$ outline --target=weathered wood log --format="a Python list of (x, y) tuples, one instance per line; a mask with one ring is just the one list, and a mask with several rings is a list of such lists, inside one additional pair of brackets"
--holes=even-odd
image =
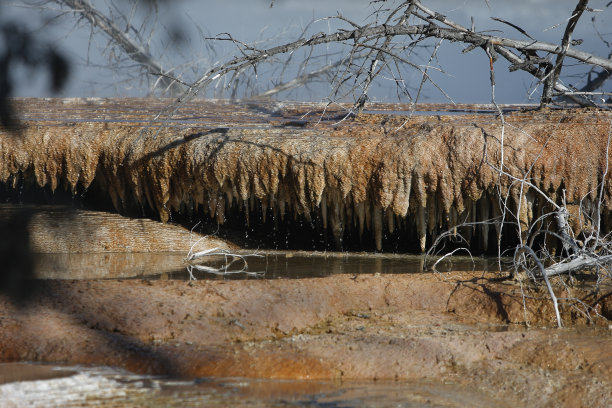
[(589, 257), (581, 255), (567, 262), (559, 263), (550, 266), (544, 269), (546, 276), (552, 276), (567, 273), (573, 271), (577, 271), (606, 265), (612, 263), (612, 255), (609, 255), (597, 257)]

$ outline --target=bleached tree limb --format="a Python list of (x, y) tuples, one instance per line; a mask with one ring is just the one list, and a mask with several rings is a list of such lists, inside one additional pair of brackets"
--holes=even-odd
[(529, 255), (533, 258), (541, 272), (541, 274), (544, 279), (552, 301), (555, 312), (557, 323), (559, 328), (563, 328), (563, 324), (560, 315), (557, 298), (550, 283), (550, 281), (543, 265), (536, 254), (533, 249), (527, 246), (518, 246), (515, 252), (514, 259), (516, 264), (519, 257), (524, 254)]
[(592, 268), (612, 263), (612, 255), (609, 255), (597, 257), (592, 257), (584, 255), (580, 255), (568, 262), (555, 264), (544, 269), (544, 275), (548, 277), (551, 276), (563, 274), (570, 272)]
[[(380, 9), (374, 13), (382, 24), (370, 24), (360, 25), (341, 16), (329, 17), (349, 24), (350, 30), (339, 29), (329, 34), (320, 33), (266, 49), (260, 49), (254, 45), (244, 43), (227, 34), (215, 38), (216, 40), (233, 42), (238, 47), (239, 53), (236, 57), (224, 63), (211, 67), (185, 89), (180, 81), (176, 81), (148, 51), (145, 46), (132, 38), (113, 21), (95, 8), (89, 0), (54, 0), (90, 22), (92, 26), (101, 30), (133, 60), (145, 67), (148, 73), (156, 75), (161, 86), (184, 92), (162, 115), (171, 115), (183, 103), (196, 96), (212, 82), (228, 75), (235, 81), (241, 73), (250, 68), (256, 69), (259, 64), (270, 61), (279, 54), (290, 54), (301, 48), (313, 48), (323, 44), (335, 43), (348, 45), (353, 43), (343, 74), (337, 78), (339, 84), (345, 83), (349, 77), (354, 78), (357, 84), (351, 90), (361, 90), (354, 110), (359, 112), (365, 103), (370, 86), (383, 70), (389, 71), (392, 63), (397, 64), (397, 53), (393, 50), (408, 48), (428, 38), (466, 43), (467, 49), (484, 48), (493, 61), (500, 55), (511, 63), (510, 69), (520, 69), (528, 72), (545, 84), (542, 100), (543, 104), (549, 103), (553, 91), (563, 94), (581, 104), (594, 104), (580, 97), (559, 82), (559, 76), (565, 57), (571, 58), (589, 65), (602, 68), (603, 72), (612, 71), (612, 59), (597, 56), (572, 47), (571, 36), (578, 20), (584, 11), (591, 11), (587, 8), (588, 0), (580, 0), (569, 21), (561, 45), (539, 41), (533, 39), (523, 40), (509, 38), (482, 33), (469, 29), (426, 7), (418, 0), (402, 1), (393, 9)], [(331, 67), (327, 66), (309, 73), (304, 73), (292, 81), (287, 81), (269, 91), (274, 93), (292, 86), (297, 86), (315, 78)], [(367, 49), (366, 55), (360, 55), (357, 72), (349, 72), (357, 49)], [(536, 51), (557, 55), (556, 64), (537, 56)], [(497, 20), (512, 27), (530, 37), (524, 30), (512, 23), (498, 18)], [(409, 43), (403, 40), (393, 43), (395, 37), (410, 37)], [(425, 24), (410, 24), (410, 18), (416, 18)]]
[(562, 52), (558, 53), (554, 67), (550, 73), (550, 77), (545, 80), (543, 92), (540, 104), (545, 105), (550, 103), (552, 99), (552, 91), (559, 78), (563, 66), (563, 62), (565, 55), (565, 50), (568, 50), (571, 42), (571, 38), (578, 21), (587, 7), (588, 3), (588, 0), (579, 0), (579, 1), (567, 24), (562, 41), (561, 48)]
[(328, 64), (321, 68), (295, 78), (291, 80), (277, 85), (255, 96), (255, 98), (261, 98), (270, 97), (276, 94), (308, 84), (317, 78), (344, 64), (343, 59), (331, 64)]
[[(418, 37), (414, 42), (420, 42), (427, 38), (435, 38), (459, 42), (479, 47), (485, 47), (489, 45), (491, 49), (503, 56), (513, 64), (526, 66), (520, 68), (537, 76), (539, 71), (530, 60), (520, 58), (509, 49), (513, 49), (526, 54), (541, 51), (572, 58), (590, 65), (612, 70), (612, 61), (568, 46), (538, 41), (514, 39), (474, 32), (449, 20), (444, 16), (426, 8), (419, 2), (414, 0), (402, 3), (408, 15), (413, 15), (429, 24), (408, 24), (407, 18), (403, 17), (395, 24), (386, 24), (358, 26), (352, 22), (352, 30), (339, 30), (330, 34), (318, 33), (310, 37), (266, 49), (257, 49), (251, 46), (246, 47), (237, 42), (242, 54), (223, 64), (210, 68), (198, 79), (171, 105), (161, 115), (171, 115), (183, 104), (197, 95), (212, 82), (229, 73), (249, 67), (253, 67), (278, 55), (292, 52), (303, 47), (311, 47), (331, 43), (344, 43), (350, 41), (363, 44), (375, 42), (379, 39), (385, 39), (382, 47), (370, 44), (371, 49), (378, 49), (378, 53), (374, 61), (381, 59), (383, 55), (393, 56), (388, 46), (388, 39), (400, 36)], [(365, 83), (366, 88), (375, 75), (371, 68)], [(569, 90), (555, 82), (554, 87), (557, 91), (564, 92)], [(414, 6), (426, 14), (422, 15), (413, 10)], [(448, 29), (435, 23), (440, 22), (448, 26)], [(226, 36), (222, 40), (229, 40)]]

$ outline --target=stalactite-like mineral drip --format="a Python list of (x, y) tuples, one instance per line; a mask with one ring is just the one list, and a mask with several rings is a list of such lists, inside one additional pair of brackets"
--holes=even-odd
[(327, 195), (324, 191), (321, 198), (321, 199), (320, 205), (321, 215), (323, 227), (325, 229), (327, 229)]
[(428, 217), (427, 224), (427, 231), (431, 236), (433, 233), (435, 228), (436, 228), (438, 209), (437, 203), (434, 195), (428, 195), (427, 204), (427, 209), (428, 209), (427, 213)]
[(480, 224), (478, 225), (479, 231), (479, 242), (481, 250), (486, 253), (488, 250), (489, 220), (489, 209), (490, 205), (487, 194), (483, 194), (478, 203), (477, 209), (480, 219)]
[[(565, 191), (573, 231), (588, 233), (598, 222), (608, 232), (612, 207), (612, 184), (605, 170), (610, 112), (588, 112), (588, 122), (577, 112), (532, 113), (530, 119), (523, 113), (508, 113), (504, 130), (505, 155), (503, 168), (515, 178), (505, 177), (495, 170), (499, 159), (500, 123), (485, 115), (463, 115), (458, 117), (384, 117), (390, 126), (380, 127), (381, 119), (370, 114), (351, 119), (350, 125), (331, 125), (323, 120), (312, 126), (295, 127), (264, 123), (217, 128), (217, 123), (202, 123), (192, 127), (170, 126), (152, 129), (142, 124), (142, 113), (133, 122), (105, 123), (81, 121), (25, 122), (20, 138), (0, 129), (0, 179), (9, 190), (19, 185), (64, 188), (72, 192), (91, 187), (107, 196), (118, 211), (142, 209), (166, 222), (174, 212), (193, 209), (194, 217), (203, 216), (220, 224), (241, 225), (252, 228), (268, 222), (268, 210), (276, 223), (282, 222), (287, 232), (298, 222), (320, 228), (338, 247), (349, 246), (344, 237), (359, 237), (360, 242), (380, 250), (399, 247), (391, 239), (414, 243), (413, 251), (424, 250), (442, 231), (453, 230), (484, 251), (490, 250), (488, 219), (493, 216), (498, 243), (501, 229), (500, 198), (504, 205), (504, 234), (515, 234), (508, 241), (527, 238), (533, 227), (555, 229), (551, 214), (555, 209), (539, 192), (560, 205)], [(556, 238), (548, 233), (543, 242), (553, 252)], [(92, 108), (81, 102), (70, 102), (74, 112)], [(212, 112), (224, 104), (197, 101)], [(595, 204), (603, 182), (601, 208)], [(233, 110), (245, 112), (247, 105), (232, 105)], [(540, 190), (523, 185), (512, 180), (524, 180)], [(62, 108), (55, 101), (44, 102), (55, 109)], [(108, 101), (96, 102), (102, 112)], [(466, 221), (478, 224), (471, 227), (459, 226)], [(565, 155), (569, 145), (572, 156)]]
[(332, 209), (331, 226), (335, 244), (337, 249), (342, 249), (343, 229), (343, 225), (342, 216), (343, 212), (342, 209), (341, 204), (334, 200)]
[(358, 220), (359, 234), (360, 239), (362, 238), (364, 230), (365, 224), (365, 204), (362, 202), (355, 204), (355, 212), (357, 216)]
[(416, 225), (418, 236), (420, 248), (421, 252), (425, 252), (426, 246), (427, 230), (427, 226), (425, 214), (425, 208), (421, 206), (417, 207), (416, 220)]
[(210, 218), (215, 217), (217, 210), (217, 196), (216, 192), (211, 192), (213, 193), (209, 193), (209, 198), (208, 203), (209, 213), (212, 217)]
[(248, 229), (250, 226), (250, 214), (248, 200), (243, 200), (243, 210), (245, 217), (246, 225)]
[(387, 224), (389, 233), (392, 234), (394, 233), (394, 220), (395, 216), (393, 212), (389, 208), (386, 212), (387, 218)]
[(285, 217), (285, 207), (286, 203), (284, 199), (285, 198), (281, 198), (278, 203), (279, 210), (279, 214), (281, 221), (284, 221)]
[(218, 224), (223, 224), (225, 221), (225, 199), (224, 195), (220, 195), (217, 200), (216, 213), (215, 212), (216, 218), (216, 220)]
[(267, 199), (263, 198), (261, 200), (262, 216), (262, 220), (265, 225), (267, 218), (268, 203)]
[(453, 237), (457, 237), (457, 220), (458, 216), (457, 211), (455, 207), (451, 207), (448, 216), (448, 225), (452, 232)]
[(381, 251), (382, 249), (383, 225), (382, 220), (382, 209), (378, 206), (374, 206), (372, 209), (372, 226), (374, 238), (375, 242), (376, 250)]

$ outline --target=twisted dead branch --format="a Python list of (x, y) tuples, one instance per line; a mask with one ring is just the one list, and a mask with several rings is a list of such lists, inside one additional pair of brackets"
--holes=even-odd
[(558, 82), (561, 72), (566, 51), (569, 49), (572, 35), (578, 21), (588, 5), (588, 0), (580, 0), (577, 5), (569, 20), (564, 33), (561, 45), (562, 52), (558, 53), (554, 67), (550, 68), (550, 72), (547, 74), (548, 78), (544, 80), (544, 86), (541, 103), (544, 106), (548, 104), (552, 101), (552, 91), (555, 87), (554, 85)]
[[(436, 40), (434, 56), (442, 42), (457, 42), (465, 44), (464, 54), (480, 47), (494, 64), (501, 56), (508, 62), (510, 71), (522, 70), (534, 77), (543, 87), (540, 103), (542, 107), (552, 103), (553, 98), (568, 98), (581, 105), (593, 106), (598, 104), (590, 99), (591, 92), (595, 93), (612, 71), (612, 60), (578, 49), (581, 41), (571, 39), (577, 23), (585, 13), (593, 14), (600, 11), (588, 7), (588, 0), (580, 0), (569, 18), (560, 45), (539, 40), (514, 23), (498, 17), (492, 19), (512, 28), (528, 39), (523, 40), (476, 31), (474, 20), (471, 27), (466, 27), (427, 7), (420, 0), (410, 0), (393, 3), (383, 0), (371, 1), (374, 11), (364, 24), (357, 23), (340, 14), (319, 20), (336, 22), (340, 27), (328, 33), (321, 32), (308, 36), (305, 28), (297, 40), (266, 48), (237, 39), (230, 33), (220, 34), (207, 40), (227, 42), (234, 44), (238, 52), (232, 59), (211, 65), (192, 82), (181, 79), (154, 57), (140, 33), (143, 27), (131, 27), (131, 16), (107, 15), (96, 9), (89, 0), (52, 0), (102, 32), (132, 60), (138, 63), (150, 75), (155, 75), (160, 86), (181, 94), (158, 118), (170, 117), (186, 102), (199, 95), (206, 95), (207, 88), (214, 84), (230, 91), (233, 97), (237, 97), (237, 85), (241, 78), (246, 78), (247, 88), (252, 85), (262, 64), (282, 65), (281, 56), (287, 56), (280, 78), (298, 50), (304, 50), (305, 54), (294, 79), (281, 81), (267, 90), (254, 92), (254, 95), (267, 96), (305, 85), (329, 73), (331, 89), (327, 99), (333, 101), (354, 97), (355, 103), (351, 113), (360, 113), (369, 99), (368, 93), (373, 84), (381, 79), (394, 81), (397, 85), (398, 97), (407, 97), (411, 103), (417, 104), (423, 83), (419, 87), (419, 92), (413, 97), (403, 78), (407, 69), (419, 71), (423, 82), (430, 82), (452, 102), (451, 98), (428, 74), (431, 64), (424, 67), (415, 62), (417, 48), (433, 46), (428, 40)], [(560, 78), (567, 59), (572, 59), (589, 67), (601, 69), (600, 74), (581, 91), (563, 84)], [(317, 65), (318, 49), (336, 43), (344, 55), (335, 62)], [(156, 1), (150, 0), (150, 6), (155, 8)], [(314, 65), (308, 70), (304, 70), (309, 64)]]
[[(238, 274), (244, 274), (248, 276), (261, 276), (264, 272), (253, 271), (249, 271), (247, 257), (261, 257), (264, 256), (256, 253), (245, 255), (234, 253), (226, 249), (215, 247), (196, 252), (193, 252), (194, 247), (203, 239), (207, 237), (202, 237), (192, 245), (184, 261), (185, 261), (190, 280), (197, 280), (193, 272), (195, 270), (222, 276)], [(220, 257), (224, 260), (220, 266), (211, 266), (210, 262)]]
[[(532, 39), (522, 40), (482, 33), (469, 29), (426, 7), (418, 0), (404, 1), (392, 10), (380, 10), (374, 13), (378, 22), (379, 13), (387, 13), (382, 23), (357, 24), (339, 15), (333, 18), (349, 25), (349, 29), (340, 29), (329, 34), (320, 33), (266, 49), (260, 49), (224, 35), (217, 40), (232, 41), (239, 50), (239, 55), (224, 63), (210, 68), (189, 86), (187, 90), (162, 112), (158, 117), (170, 117), (185, 103), (205, 91), (208, 86), (226, 76), (241, 73), (250, 68), (255, 69), (265, 62), (272, 62), (279, 54), (290, 54), (300, 49), (313, 49), (318, 46), (332, 43), (344, 45), (352, 44), (337, 74), (333, 79), (334, 85), (331, 97), (337, 97), (341, 85), (353, 80), (355, 84), (349, 91), (360, 90), (355, 102), (354, 113), (359, 113), (367, 101), (368, 91), (375, 79), (385, 71), (389, 71), (392, 64), (403, 64), (420, 71), (425, 79), (435, 84), (422, 67), (401, 56), (401, 52), (409, 52), (429, 38), (467, 44), (466, 53), (476, 48), (482, 48), (490, 58), (492, 65), (500, 55), (510, 63), (509, 70), (522, 70), (529, 73), (544, 85), (541, 101), (542, 106), (550, 104), (554, 89), (556, 96), (569, 96), (582, 105), (593, 104), (577, 98), (571, 89), (561, 83), (559, 79), (565, 59), (570, 58), (585, 64), (612, 71), (612, 60), (583, 51), (572, 46), (571, 36), (578, 20), (585, 11), (593, 11), (587, 8), (588, 1), (581, 0), (568, 22), (561, 44), (555, 44)], [(539, 56), (539, 52), (558, 56), (554, 64), (545, 56)]]

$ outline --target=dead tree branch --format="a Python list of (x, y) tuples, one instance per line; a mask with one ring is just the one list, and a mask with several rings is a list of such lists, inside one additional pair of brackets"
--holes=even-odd
[(321, 68), (299, 76), (289, 81), (281, 83), (255, 96), (255, 98), (261, 98), (270, 97), (281, 92), (300, 87), (311, 82), (315, 79), (320, 77), (326, 74), (344, 64), (344, 60), (339, 60), (331, 64), (328, 64)]
[(543, 265), (534, 251), (529, 247), (523, 246), (517, 248), (514, 257), (515, 262), (517, 262), (520, 256), (525, 254), (529, 255), (533, 258), (537, 265), (546, 283), (547, 288), (552, 301), (555, 312), (557, 323), (559, 328), (563, 328), (563, 324), (561, 319), (558, 305), (558, 301), (551, 284), (546, 273)]
[[(278, 63), (280, 55), (288, 55), (285, 68), (297, 50), (303, 49), (307, 52), (294, 80), (283, 81), (265, 94), (270, 95), (305, 84), (336, 68), (337, 74), (331, 75), (333, 83), (331, 98), (346, 97), (350, 94), (355, 98), (354, 112), (359, 113), (368, 99), (368, 93), (373, 83), (379, 78), (393, 78), (397, 84), (403, 84), (401, 67), (420, 70), (423, 80), (437, 86), (427, 74), (430, 64), (425, 69), (411, 61), (412, 51), (416, 46), (432, 46), (426, 40), (434, 38), (439, 45), (440, 41), (466, 44), (465, 53), (480, 47), (484, 50), (493, 64), (499, 55), (508, 61), (510, 71), (523, 70), (538, 80), (543, 86), (541, 106), (548, 105), (555, 96), (566, 97), (582, 105), (595, 105), (584, 95), (577, 94), (576, 90), (562, 84), (560, 77), (565, 61), (569, 58), (600, 70), (596, 80), (590, 82), (591, 86), (578, 92), (593, 92), (602, 84), (612, 71), (612, 60), (580, 50), (571, 38), (581, 15), (595, 11), (587, 7), (589, 0), (580, 0), (570, 17), (560, 44), (539, 41), (512, 22), (495, 16), (494, 20), (513, 28), (527, 39), (517, 39), (475, 31), (472, 20), (472, 28), (468, 28), (425, 6), (418, 0), (401, 1), (390, 8), (381, 7), (370, 15), (370, 22), (361, 25), (341, 15), (329, 17), (323, 20), (334, 20), (347, 26), (326, 34), (322, 32), (307, 37), (305, 30), (298, 40), (267, 48), (241, 41), (228, 32), (207, 39), (233, 43), (237, 48), (235, 58), (210, 66), (185, 88), (184, 83), (173, 78), (172, 73), (149, 52), (147, 43), (136, 29), (123, 29), (116, 16), (121, 11), (115, 6), (107, 16), (95, 8), (89, 0), (53, 0), (100, 30), (131, 59), (146, 69), (149, 74), (156, 75), (160, 86), (182, 94), (160, 116), (172, 115), (182, 104), (199, 95), (213, 82), (222, 80), (226, 89), (237, 90), (237, 85), (247, 72), (257, 71), (259, 65)], [(338, 44), (350, 50), (336, 63), (316, 67), (309, 72), (304, 69), (317, 47), (326, 44)], [(255, 79), (247, 76), (247, 83), (251, 84)], [(131, 17), (124, 16), (129, 27)], [(550, 60), (550, 56), (557, 56), (554, 63)], [(405, 88), (401, 91), (412, 99)]]
[(549, 77), (545, 80), (543, 92), (541, 100), (541, 105), (548, 105), (552, 100), (552, 91), (559, 78), (563, 66), (563, 62), (565, 55), (565, 50), (569, 49), (572, 35), (578, 21), (587, 7), (588, 3), (588, 0), (580, 0), (570, 18), (566, 27), (562, 41), (561, 48), (561, 52), (557, 54), (557, 57), (554, 68), (548, 73)]
[(98, 28), (103, 32), (123, 50), (129, 58), (145, 67), (148, 73), (159, 77), (159, 83), (163, 89), (168, 89), (171, 93), (184, 90), (180, 83), (172, 78), (159, 61), (156, 60), (144, 47), (134, 40), (111, 19), (92, 6), (89, 0), (55, 0), (58, 4), (67, 6), (71, 11), (89, 21), (92, 27)]
[[(381, 24), (368, 24), (360, 26), (339, 16), (337, 18), (351, 26), (348, 30), (340, 29), (329, 34), (320, 33), (266, 49), (261, 49), (239, 42), (231, 37), (223, 36), (219, 40), (232, 41), (240, 48), (240, 55), (224, 63), (210, 68), (202, 75), (159, 116), (171, 115), (184, 103), (201, 93), (208, 85), (226, 75), (257, 67), (264, 62), (270, 61), (279, 54), (288, 54), (302, 48), (311, 48), (328, 43), (353, 44), (346, 66), (352, 66), (353, 56), (358, 49), (369, 49), (376, 54), (366, 54), (358, 71), (353, 74), (345, 71), (339, 82), (346, 82), (348, 75), (357, 78), (365, 74), (360, 84), (361, 95), (356, 104), (365, 103), (368, 90), (373, 80), (381, 73), (387, 59), (396, 61), (398, 56), (393, 49), (392, 40), (398, 38), (398, 43), (405, 44), (399, 37), (409, 37), (411, 46), (430, 38), (467, 44), (469, 49), (481, 47), (491, 55), (492, 62), (499, 54), (510, 63), (510, 70), (522, 69), (548, 85), (544, 94), (543, 105), (548, 103), (548, 90), (555, 91), (559, 94), (571, 94), (571, 90), (558, 81), (559, 76), (565, 58), (570, 58), (604, 70), (612, 70), (612, 61), (575, 48), (571, 44), (571, 35), (579, 18), (586, 9), (588, 1), (581, 0), (569, 21), (561, 45), (530, 39), (522, 40), (475, 32), (422, 5), (418, 0), (404, 1), (395, 9), (390, 12), (390, 16), (403, 12), (393, 25), (390, 17)], [(554, 66), (545, 58), (538, 57), (537, 52), (543, 52), (558, 56)], [(408, 24), (411, 16), (426, 24)], [(72, 2), (81, 2), (86, 0), (62, 0)], [(408, 63), (414, 68), (416, 64)], [(364, 65), (370, 68), (362, 69)]]

